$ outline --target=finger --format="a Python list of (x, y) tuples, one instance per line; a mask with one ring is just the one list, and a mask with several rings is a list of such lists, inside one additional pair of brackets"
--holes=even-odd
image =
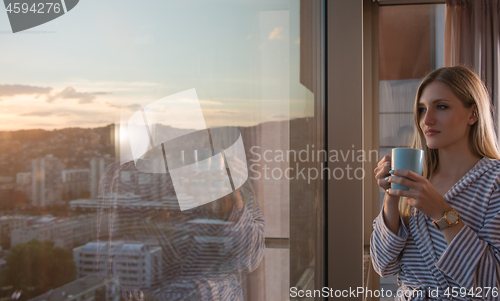
[(416, 204), (416, 200), (413, 198), (407, 198), (405, 201), (407, 204), (413, 207), (415, 207)]
[(410, 170), (400, 169), (395, 169), (392, 171), (392, 175), (402, 176), (414, 181), (421, 181), (426, 179), (422, 177), (422, 176)]
[(374, 173), (376, 173), (376, 174), (381, 171), (383, 171), (384, 174), (388, 173), (391, 168), (390, 166), (390, 162), (385, 162), (385, 163), (381, 165), (374, 169)]
[(418, 188), (418, 186), (417, 182), (413, 181), (403, 177), (391, 175), (387, 180), (389, 183), (393, 183), (402, 185), (410, 189), (414, 189)]
[(398, 196), (403, 197), (413, 197), (413, 194), (408, 190), (398, 189), (394, 189), (390, 188), (386, 190), (386, 194), (387, 193), (390, 195)]
[(238, 208), (236, 209), (241, 210), (243, 207), (243, 201), (239, 188), (235, 190), (233, 195), (234, 197), (233, 199), (232, 197), (233, 204)]
[(376, 174), (375, 178), (376, 176), (376, 179), (381, 180), (388, 181), (386, 180), (384, 179), (388, 177), (389, 176), (391, 175), (387, 173), (386, 172), (385, 174), (383, 170), (381, 170)]
[(379, 170), (387, 166), (390, 166), (390, 162), (379, 162), (377, 166), (374, 170), (378, 171)]
[(382, 179), (377, 179), (377, 185), (381, 188), (383, 189), (381, 190), (387, 190), (385, 189), (390, 188), (390, 184), (385, 181)]
[(387, 166), (383, 168), (379, 168), (377, 174), (377, 178), (384, 178), (391, 175), (389, 172), (390, 170), (390, 166)]
[(380, 167), (387, 173), (391, 170), (391, 162), (386, 162)]
[(389, 187), (390, 187), (390, 183), (385, 179), (388, 177), (380, 177), (376, 178), (376, 179), (379, 186), (385, 189)]
[(378, 166), (379, 166), (387, 162), (390, 162), (391, 161), (391, 157), (387, 155), (385, 156), (378, 162)]

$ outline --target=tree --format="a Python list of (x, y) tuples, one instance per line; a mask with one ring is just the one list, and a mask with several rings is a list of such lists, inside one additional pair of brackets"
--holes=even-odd
[(0, 281), (2, 287), (12, 286), (12, 290), (6, 291), (7, 296), (14, 291), (22, 290), (20, 301), (27, 300), (44, 293), (51, 289), (57, 288), (74, 280), (76, 273), (76, 268), (72, 258), (72, 252), (68, 250), (56, 247), (54, 249), (54, 243), (49, 241), (40, 242), (35, 239), (25, 244), (19, 244), (12, 248), (10, 253), (6, 259), (6, 264), (7, 268)]

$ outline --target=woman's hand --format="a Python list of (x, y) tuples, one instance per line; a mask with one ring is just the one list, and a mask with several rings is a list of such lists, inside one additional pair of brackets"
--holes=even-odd
[(234, 205), (238, 211), (241, 211), (243, 209), (244, 203), (243, 205), (243, 200), (240, 191), (240, 189), (239, 188), (234, 191), (232, 196), (231, 199)]
[[(398, 206), (399, 201), (399, 197), (389, 195), (387, 192), (384, 199), (384, 204), (383, 215), (386, 226), (395, 234), (397, 234), (399, 230), (400, 224), (400, 216)], [(380, 187), (386, 191), (390, 188), (390, 184), (387, 180), (390, 175), (389, 171), (391, 170), (391, 156), (387, 155), (382, 158), (382, 159), (378, 164), (374, 171), (377, 182)]]
[[(241, 160), (237, 156), (233, 156), (229, 159), (231, 163), (231, 168), (229, 172), (234, 183), (235, 181), (240, 182), (248, 178), (247, 164)], [(232, 202), (239, 212), (243, 209), (244, 205), (243, 199), (240, 192), (240, 188), (239, 187), (234, 190), (231, 196)]]
[(394, 170), (392, 176), (388, 177), (388, 182), (402, 185), (410, 189), (409, 190), (393, 189), (389, 188), (385, 191), (389, 194), (402, 197), (407, 197), (406, 202), (420, 211), (424, 214), (435, 220), (442, 218), (445, 211), (452, 208), (443, 197), (426, 178), (409, 170)]
[(377, 179), (377, 183), (385, 192), (389, 187), (390, 189), (390, 184), (386, 179), (386, 177), (390, 176), (389, 170), (390, 172), (391, 168), (391, 157), (387, 155), (386, 154), (379, 162), (377, 166), (374, 170), (376, 181)]

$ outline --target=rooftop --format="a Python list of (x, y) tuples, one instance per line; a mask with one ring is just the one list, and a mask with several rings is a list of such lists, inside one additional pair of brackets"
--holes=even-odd
[(91, 290), (96, 290), (110, 282), (113, 279), (108, 279), (102, 280), (99, 276), (95, 275), (88, 275), (88, 276), (78, 279), (72, 282), (58, 288), (51, 290), (44, 294), (38, 296), (29, 300), (30, 301), (64, 301), (75, 300), (78, 296)]
[[(144, 243), (136, 242), (138, 243), (130, 242), (123, 243), (119, 242), (111, 242), (111, 247), (113, 254), (117, 255), (121, 253), (132, 252), (150, 251), (150, 246)], [(88, 242), (88, 243), (78, 248), (82, 250), (89, 251), (89, 250), (95, 252), (98, 250), (101, 252), (106, 252), (110, 244), (107, 242)]]

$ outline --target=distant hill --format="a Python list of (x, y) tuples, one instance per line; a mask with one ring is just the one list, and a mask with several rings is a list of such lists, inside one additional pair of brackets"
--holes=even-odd
[(31, 159), (42, 157), (48, 154), (51, 154), (60, 159), (65, 164), (66, 168), (88, 168), (90, 157), (98, 157), (108, 154), (114, 157), (114, 125), (113, 124), (103, 127), (89, 129), (77, 128), (68, 128), (57, 130), (49, 131), (37, 129), (31, 130), (7, 131), (0, 131), (0, 176), (6, 175), (13, 176), (18, 172), (31, 171)]
[[(31, 160), (50, 154), (62, 160), (66, 169), (81, 168), (89, 168), (89, 160), (93, 157), (100, 157), (108, 154), (114, 157), (114, 134), (115, 128), (114, 123), (104, 127), (94, 128), (68, 128), (50, 131), (38, 129), (11, 131), (0, 131), (0, 176), (14, 176), (19, 172), (31, 172)], [(261, 146), (265, 141), (268, 146), (269, 142), (288, 141), (293, 149), (296, 142), (305, 141), (309, 135), (314, 134), (309, 132), (311, 128), (306, 117), (297, 119), (265, 122), (254, 126), (244, 127), (237, 127), (242, 134), (248, 160), (251, 154), (249, 149), (253, 146)], [(172, 128), (168, 126), (158, 126), (157, 130), (167, 129), (171, 133), (181, 134), (191, 130)], [(284, 147), (279, 142), (275, 147)]]

